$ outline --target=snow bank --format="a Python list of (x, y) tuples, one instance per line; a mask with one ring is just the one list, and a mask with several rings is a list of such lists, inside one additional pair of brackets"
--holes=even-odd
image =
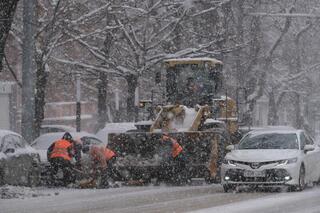
[(57, 195), (60, 193), (56, 192), (40, 192), (42, 191), (35, 188), (26, 187), (18, 186), (12, 186), (6, 185), (1, 187), (0, 188), (0, 199), (9, 199), (18, 198), (22, 199), (32, 197), (46, 196)]

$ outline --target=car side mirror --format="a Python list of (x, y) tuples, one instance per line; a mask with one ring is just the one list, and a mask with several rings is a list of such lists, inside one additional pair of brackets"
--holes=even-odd
[(305, 145), (304, 150), (305, 153), (307, 153), (307, 152), (315, 150), (315, 147), (312, 145)]
[(15, 152), (15, 149), (11, 148), (9, 148), (5, 150), (4, 153), (4, 154), (13, 153)]
[(235, 150), (235, 146), (233, 145), (228, 145), (226, 148), (227, 151), (230, 151)]

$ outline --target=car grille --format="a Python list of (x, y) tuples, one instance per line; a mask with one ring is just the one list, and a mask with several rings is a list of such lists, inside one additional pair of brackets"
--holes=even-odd
[(278, 161), (274, 161), (260, 162), (250, 162), (238, 161), (234, 161), (234, 163), (239, 164), (250, 166), (253, 169), (257, 169), (261, 167), (262, 166), (270, 164), (278, 163)]
[(284, 177), (289, 176), (289, 173), (284, 169), (271, 169), (265, 170), (266, 174), (264, 177), (245, 177), (244, 174), (245, 169), (230, 169), (226, 172), (225, 176), (227, 176), (230, 178), (229, 181), (240, 182), (283, 182), (285, 181)]

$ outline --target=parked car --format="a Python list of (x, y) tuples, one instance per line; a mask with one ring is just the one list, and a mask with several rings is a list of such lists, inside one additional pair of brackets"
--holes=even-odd
[(38, 184), (40, 180), (40, 171), (39, 167), (40, 157), (38, 153), (24, 140), (22, 136), (14, 132), (7, 130), (0, 130), (0, 185), (6, 184), (15, 185), (33, 186)]
[(129, 123), (106, 123), (106, 126), (102, 129), (99, 130), (96, 134), (98, 138), (106, 144), (108, 143), (108, 134), (111, 133), (122, 133), (128, 131), (137, 130), (136, 126), (135, 128), (135, 123), (131, 123), (127, 122)]
[(289, 186), (289, 190), (303, 190), (307, 184), (312, 184), (320, 181), (320, 147), (314, 144), (313, 140), (302, 130), (296, 130), (292, 128), (284, 129), (278, 129), (266, 128), (268, 129), (252, 131), (245, 135), (238, 145), (231, 145), (226, 148), (231, 151), (226, 155), (221, 167), (221, 180), (225, 191), (233, 190), (240, 185), (267, 186)]
[(76, 129), (70, 126), (62, 125), (41, 125), (40, 131), (40, 135), (48, 133), (61, 132), (76, 132)]

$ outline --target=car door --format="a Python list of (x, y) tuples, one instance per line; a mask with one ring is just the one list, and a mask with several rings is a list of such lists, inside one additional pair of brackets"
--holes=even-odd
[(307, 142), (306, 143), (306, 138), (304, 132), (301, 132), (299, 138), (300, 136), (300, 148), (303, 156), (303, 160), (305, 167), (305, 177), (307, 182), (310, 182), (312, 179), (312, 159), (310, 154), (308, 153), (304, 153), (304, 148)]
[(4, 181), (7, 183), (20, 185), (24, 185), (28, 184), (28, 170), (30, 167), (31, 161), (30, 163), (30, 158), (24, 149), (25, 145), (24, 142), (21, 137), (18, 136), (13, 134), (10, 134), (3, 137), (2, 146), (1, 150), (7, 155), (4, 171)]
[[(317, 156), (319, 151), (315, 146), (315, 150), (313, 151), (309, 151), (306, 153), (304, 153), (304, 160), (306, 172), (306, 179), (308, 182), (312, 182), (315, 181), (315, 177), (317, 174), (316, 166), (317, 164)], [(307, 145), (314, 145), (312, 140), (303, 132), (300, 135), (301, 147), (302, 151), (304, 150), (304, 146)]]
[(313, 181), (317, 181), (319, 179), (320, 175), (320, 169), (319, 165), (320, 159), (320, 147), (315, 145), (313, 140), (309, 135), (305, 134), (306, 138), (306, 144), (314, 146), (315, 149), (312, 151), (310, 151), (305, 155), (309, 156), (310, 160), (311, 168), (312, 168), (311, 172), (311, 176)]

